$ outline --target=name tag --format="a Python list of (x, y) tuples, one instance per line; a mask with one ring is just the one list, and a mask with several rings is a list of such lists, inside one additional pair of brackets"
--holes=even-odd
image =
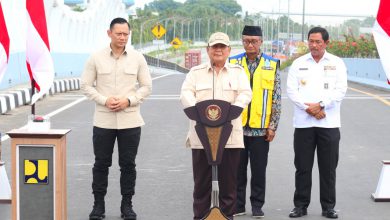
[(336, 66), (324, 66), (324, 70), (336, 70)]
[(272, 70), (275, 68), (271, 67), (271, 64), (269, 60), (270, 59), (266, 59), (264, 63), (264, 66), (260, 67), (264, 70)]
[(274, 70), (274, 68), (270, 66), (262, 66), (261, 68), (264, 70)]

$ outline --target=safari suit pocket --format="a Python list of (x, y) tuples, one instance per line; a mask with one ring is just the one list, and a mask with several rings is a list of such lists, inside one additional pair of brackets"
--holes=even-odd
[(227, 101), (231, 103), (234, 102), (236, 97), (238, 93), (238, 87), (236, 82), (234, 81), (224, 81), (223, 88), (223, 94), (225, 101)]
[(196, 90), (196, 94), (195, 94), (197, 102), (212, 98), (212, 95), (213, 89), (211, 84), (207, 84), (205, 83), (203, 84), (199, 83), (198, 85), (197, 83), (195, 90)]

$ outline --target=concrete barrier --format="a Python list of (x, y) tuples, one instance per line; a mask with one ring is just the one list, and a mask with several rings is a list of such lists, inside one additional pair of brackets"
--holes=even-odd
[(348, 73), (348, 80), (359, 83), (369, 85), (386, 89), (390, 89), (390, 85), (387, 82), (387, 78), (382, 66), (380, 59), (358, 58), (343, 58), (344, 61), (347, 67)]
[[(19, 89), (13, 89), (2, 91), (0, 93), (0, 114), (3, 114), (11, 110), (23, 105), (27, 105), (31, 103), (32, 88), (21, 88)], [(80, 78), (71, 78), (69, 79), (64, 79), (54, 80), (53, 84), (48, 93), (50, 96), (56, 93), (60, 93), (69, 91), (78, 90), (80, 89)], [(46, 98), (47, 94), (42, 97), (42, 98)]]

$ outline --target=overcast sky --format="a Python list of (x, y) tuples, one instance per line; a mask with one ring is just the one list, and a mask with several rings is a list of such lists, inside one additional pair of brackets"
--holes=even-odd
[[(289, 3), (290, 3), (290, 13), (302, 13), (303, 5), (303, 1), (305, 1), (305, 13), (310, 14), (342, 15), (376, 16), (378, 9), (380, 0), (236, 0), (242, 6), (243, 12), (248, 11), (249, 13), (266, 12), (278, 12), (280, 7), (280, 12), (287, 12)], [(316, 23), (323, 24), (331, 22), (332, 23), (342, 23), (343, 20), (351, 18), (339, 17), (339, 18), (324, 16), (306, 16), (304, 21), (311, 23)], [(153, 1), (151, 0), (135, 0), (136, 7), (141, 7), (145, 4)], [(295, 21), (301, 21), (301, 16), (290, 16)], [(186, 0), (175, 0), (179, 2), (183, 2)], [(276, 15), (274, 15), (275, 19)]]

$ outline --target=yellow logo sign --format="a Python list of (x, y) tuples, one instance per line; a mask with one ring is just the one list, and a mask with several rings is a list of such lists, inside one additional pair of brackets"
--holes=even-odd
[(48, 184), (48, 160), (24, 160), (24, 182), (28, 184)]
[(175, 37), (170, 43), (175, 49), (179, 48), (182, 44), (181, 40), (177, 37)]
[(160, 24), (157, 25), (152, 28), (152, 32), (156, 38), (160, 39), (166, 32), (166, 29)]

